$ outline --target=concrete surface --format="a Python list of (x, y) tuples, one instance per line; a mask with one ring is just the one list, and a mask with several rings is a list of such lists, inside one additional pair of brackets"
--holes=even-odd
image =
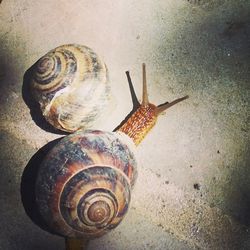
[(159, 120), (156, 126), (138, 148), (138, 157), (140, 158), (139, 177), (133, 193), (131, 208), (126, 218), (118, 228), (109, 234), (91, 243), (88, 249), (250, 249), (249, 227), (250, 223), (249, 112), (250, 44), (250, 0), (168, 0), (84, 1), (27, 1), (2, 0), (0, 7), (0, 82), (1, 144), (0, 165), (1, 169), (0, 182), (0, 249), (9, 250), (48, 249), (63, 249), (64, 243), (63, 239), (46, 232), (34, 224), (26, 214), (21, 201), (20, 186), (23, 172), (31, 157), (45, 144), (59, 137), (59, 135), (44, 131), (32, 121), (29, 111), (22, 98), (23, 75), (28, 68), (41, 56), (54, 47), (67, 43), (78, 43), (88, 45), (103, 57), (109, 69), (113, 94), (116, 99), (116, 106), (111, 115), (104, 124), (99, 124), (102, 129), (110, 130), (117, 126), (132, 108), (126, 79), (124, 71), (130, 70), (137, 94), (141, 94), (141, 63), (146, 62), (149, 86), (150, 100), (157, 104), (188, 94), (190, 99), (170, 109)]

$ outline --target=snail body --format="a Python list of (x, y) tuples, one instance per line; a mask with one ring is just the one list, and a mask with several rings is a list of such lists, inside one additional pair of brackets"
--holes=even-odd
[[(94, 238), (102, 235), (114, 228), (122, 221), (129, 207), (131, 190), (136, 180), (137, 172), (136, 161), (133, 146), (137, 146), (154, 125), (156, 122), (158, 115), (171, 106), (187, 98), (186, 96), (169, 103), (167, 102), (159, 106), (152, 104), (148, 101), (145, 64), (143, 64), (143, 95), (142, 102), (140, 104), (135, 94), (133, 101), (134, 106), (132, 111), (128, 117), (112, 132), (106, 132), (98, 130), (80, 130), (70, 135), (66, 136), (50, 151), (41, 164), (36, 185), (36, 198), (38, 207), (41, 214), (44, 219), (53, 231), (68, 238), (74, 237), (79, 238)], [(128, 79), (132, 97), (134, 93), (133, 86), (128, 72), (126, 72)]]
[(70, 44), (60, 46), (50, 51), (36, 62), (32, 67), (32, 74), (30, 82), (31, 92), (34, 98), (39, 104), (43, 115), (48, 122), (57, 129), (68, 132), (73, 132), (82, 129), (86, 129), (91, 127), (97, 118), (101, 116), (110, 99), (110, 90), (108, 78), (108, 71), (106, 65), (101, 59), (93, 50), (86, 46), (74, 44)]

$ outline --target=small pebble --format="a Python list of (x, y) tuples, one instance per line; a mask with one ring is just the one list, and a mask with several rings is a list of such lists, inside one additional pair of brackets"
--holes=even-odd
[(199, 190), (200, 190), (200, 184), (196, 183), (193, 185), (194, 189)]

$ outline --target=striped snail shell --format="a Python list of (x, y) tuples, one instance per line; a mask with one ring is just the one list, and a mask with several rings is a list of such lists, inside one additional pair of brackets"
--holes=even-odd
[(69, 132), (73, 132), (82, 128), (90, 128), (95, 120), (100, 117), (102, 112), (107, 105), (110, 98), (110, 89), (108, 81), (108, 71), (106, 65), (94, 51), (86, 46), (74, 44), (60, 46), (50, 51), (42, 57), (33, 65), (30, 86), (32, 94), (35, 100), (40, 104), (40, 108), (46, 120), (57, 129)]
[(36, 197), (38, 206), (43, 217), (48, 225), (58, 234), (68, 237), (75, 237), (94, 238), (102, 235), (118, 225), (126, 213), (129, 205), (131, 188), (134, 184), (137, 176), (136, 162), (133, 151), (130, 145), (130, 138), (119, 133), (87, 130), (89, 131), (79, 131), (63, 138), (49, 153), (41, 165), (36, 187)]

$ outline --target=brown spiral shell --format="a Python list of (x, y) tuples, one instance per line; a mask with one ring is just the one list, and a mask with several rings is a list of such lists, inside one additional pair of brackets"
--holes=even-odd
[(41, 111), (48, 122), (58, 129), (69, 132), (73, 132), (81, 128), (90, 128), (97, 117), (99, 117), (106, 106), (110, 97), (110, 88), (108, 82), (108, 71), (105, 64), (93, 50), (86, 46), (74, 44), (69, 44), (60, 46), (52, 50), (38, 60), (32, 68), (32, 78), (30, 83), (31, 91), (35, 99), (40, 105)]
[(129, 207), (131, 187), (134, 185), (137, 175), (136, 162), (134, 154), (130, 147), (130, 138), (121, 133), (107, 132), (96, 130), (79, 131), (63, 138), (48, 154), (42, 163), (36, 184), (36, 198), (39, 209), (42, 216), (50, 228), (56, 233), (68, 237), (77, 237), (94, 238), (104, 234), (118, 225), (124, 217)]

